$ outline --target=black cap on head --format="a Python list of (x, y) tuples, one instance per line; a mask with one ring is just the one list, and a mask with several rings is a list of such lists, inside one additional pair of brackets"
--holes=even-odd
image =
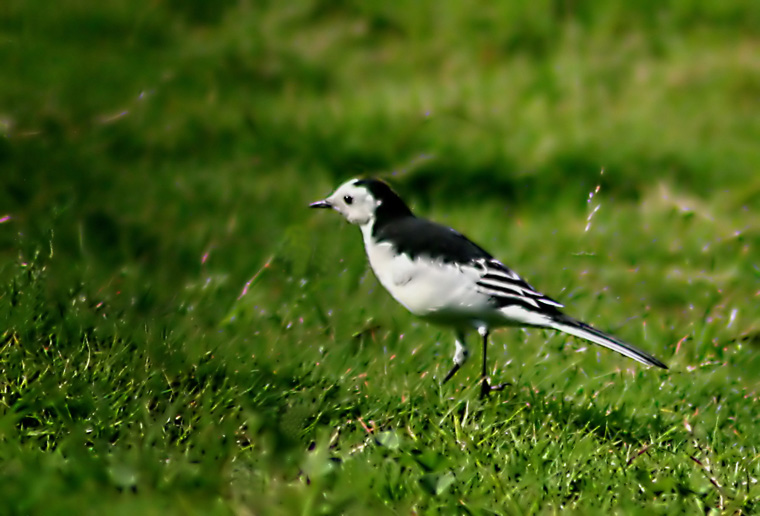
[(378, 220), (386, 220), (398, 217), (413, 216), (411, 211), (405, 203), (391, 188), (388, 184), (378, 179), (371, 178), (359, 179), (354, 182), (354, 186), (361, 186), (367, 189), (375, 199), (382, 201), (375, 214)]

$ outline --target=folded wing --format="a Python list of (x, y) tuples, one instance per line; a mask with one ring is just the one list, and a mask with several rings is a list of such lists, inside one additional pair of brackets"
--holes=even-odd
[(548, 316), (552, 316), (558, 314), (563, 305), (536, 290), (516, 273), (494, 258), (474, 260), (474, 264), (483, 272), (477, 284), (480, 292), (490, 296), (494, 305), (500, 308), (511, 305), (517, 305), (529, 310), (536, 311)]

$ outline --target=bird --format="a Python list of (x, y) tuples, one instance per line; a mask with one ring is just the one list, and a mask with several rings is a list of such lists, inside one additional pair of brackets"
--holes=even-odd
[(667, 369), (665, 364), (650, 354), (616, 337), (563, 313), (561, 303), (541, 293), (515, 272), (460, 232), (448, 227), (415, 215), (397, 193), (383, 180), (375, 178), (357, 178), (345, 182), (326, 198), (309, 204), (311, 208), (336, 210), (350, 223), (359, 226), (370, 266), (379, 281), (392, 297), (414, 315), (436, 324), (453, 327), (455, 334), (453, 365), (441, 383), (447, 383), (467, 360), (469, 353), (466, 342), (466, 334), (475, 329), (482, 342), (481, 398), (504, 388), (508, 383), (493, 385), (489, 380), (487, 369), (487, 349), (491, 329), (508, 326), (533, 327), (560, 331), (610, 349), (646, 365)]

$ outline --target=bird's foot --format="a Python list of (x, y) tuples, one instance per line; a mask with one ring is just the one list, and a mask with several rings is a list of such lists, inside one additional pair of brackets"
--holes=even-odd
[(493, 391), (500, 391), (511, 384), (508, 383), (503, 383), (495, 385), (490, 384), (487, 377), (484, 377), (481, 384), (481, 390), (480, 397), (485, 398)]

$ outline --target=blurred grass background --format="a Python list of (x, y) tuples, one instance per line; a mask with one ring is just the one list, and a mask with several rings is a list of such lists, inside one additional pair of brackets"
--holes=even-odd
[[(546, 1), (496, 4), (489, 2), (240, 1), (63, 2), (47, 5), (7, 0), (0, 5), (0, 363), (0, 500), (13, 513), (216, 513), (265, 514), (413, 513), (696, 512), (754, 513), (758, 508), (758, 338), (760, 166), (760, 3), (747, 1)], [(649, 350), (672, 366), (671, 372), (652, 371), (564, 336), (508, 329), (494, 336), (494, 377), (512, 382), (512, 390), (483, 404), (476, 399), (476, 366), (470, 365), (442, 389), (453, 346), (450, 333), (415, 321), (391, 300), (368, 271), (357, 231), (336, 217), (304, 209), (350, 177), (368, 174), (386, 176), (418, 212), (462, 230), (580, 317)]]

